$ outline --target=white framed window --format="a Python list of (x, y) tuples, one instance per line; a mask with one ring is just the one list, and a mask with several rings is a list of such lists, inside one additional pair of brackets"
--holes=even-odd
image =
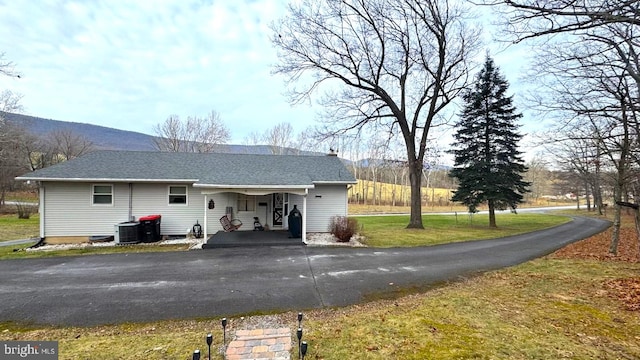
[(255, 211), (255, 196), (250, 195), (238, 194), (238, 211)]
[(168, 191), (168, 201), (169, 205), (188, 205), (187, 190), (187, 186), (181, 185), (176, 185), (174, 186), (169, 186)]
[(113, 206), (113, 185), (109, 184), (92, 184), (92, 205), (97, 205), (102, 206), (100, 205)]

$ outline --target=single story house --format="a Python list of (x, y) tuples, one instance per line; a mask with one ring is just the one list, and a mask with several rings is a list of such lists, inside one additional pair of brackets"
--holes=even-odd
[(229, 212), (244, 224), (239, 230), (253, 230), (254, 216), (271, 229), (288, 229), (288, 213), (296, 206), (302, 213), (302, 241), (306, 240), (306, 232), (327, 232), (331, 217), (347, 215), (347, 188), (357, 181), (338, 157), (333, 154), (318, 156), (154, 152), (130, 151), (97, 151), (78, 158), (20, 176), (17, 180), (36, 181), (40, 183), (40, 237), (51, 243), (83, 242), (94, 236), (114, 235), (114, 225), (154, 214), (161, 215), (161, 235), (184, 236), (197, 221), (202, 227), (206, 236), (223, 229), (219, 219)]

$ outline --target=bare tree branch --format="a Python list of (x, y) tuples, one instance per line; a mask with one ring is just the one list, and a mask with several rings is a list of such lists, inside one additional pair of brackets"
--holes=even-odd
[(430, 1), (408, 0), (332, 0), (321, 2), (304, 0), (290, 5), (286, 17), (271, 26), (274, 32), (273, 42), (279, 52), (279, 62), (274, 69), (275, 73), (285, 75), (291, 88), (291, 101), (295, 103), (311, 99), (311, 94), (322, 90), (324, 96), (321, 102), (327, 110), (319, 131), (325, 138), (339, 137), (350, 132), (360, 133), (367, 128), (391, 134), (399, 131), (404, 141), (410, 170), (411, 188), (411, 215), (409, 227), (422, 228), (420, 185), (425, 154), (427, 150), (429, 129), (440, 119), (440, 114), (467, 84), (469, 63), (478, 49), (480, 31), (466, 26), (465, 19), (469, 11), (458, 2), (442, 0)]
[(218, 113), (212, 110), (206, 117), (189, 116), (184, 122), (176, 115), (170, 115), (163, 123), (154, 125), (154, 130), (156, 137), (154, 140), (154, 144), (159, 151), (178, 152), (194, 152), (203, 153), (214, 152), (218, 145), (226, 143), (229, 139), (230, 135), (228, 129), (222, 121)]

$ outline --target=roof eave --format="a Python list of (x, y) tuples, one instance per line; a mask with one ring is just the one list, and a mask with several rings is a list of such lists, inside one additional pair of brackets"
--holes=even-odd
[(304, 185), (275, 185), (255, 184), (237, 185), (233, 185), (225, 184), (227, 185), (217, 184), (203, 184), (197, 183), (192, 186), (197, 188), (226, 189), (244, 189), (248, 188), (263, 189), (310, 189), (314, 188), (314, 184)]
[(114, 178), (65, 178), (43, 177), (39, 177), (21, 176), (16, 178), (16, 180), (28, 181), (55, 182), (115, 182), (132, 183), (136, 182), (145, 183), (194, 183), (198, 181), (198, 179), (136, 179)]
[(342, 185), (357, 184), (357, 180), (351, 181), (315, 181), (313, 183), (317, 185)]

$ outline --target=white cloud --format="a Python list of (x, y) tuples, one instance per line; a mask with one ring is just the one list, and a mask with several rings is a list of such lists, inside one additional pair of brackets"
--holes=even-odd
[[(181, 116), (204, 115), (212, 110), (217, 110), (231, 129), (234, 142), (240, 142), (248, 132), (265, 130), (283, 121), (289, 121), (298, 132), (312, 124), (315, 117), (314, 109), (306, 105), (292, 107), (286, 102), (284, 78), (271, 75), (271, 65), (276, 62), (276, 50), (271, 46), (269, 24), (284, 14), (287, 0), (215, 0), (211, 1), (165, 0), (130, 1), (120, 0), (40, 0), (36, 1), (0, 1), (0, 48), (23, 75), (22, 79), (0, 78), (0, 89), (9, 88), (24, 95), (23, 104), (28, 114), (67, 121), (84, 122), (149, 133), (154, 125), (173, 113)], [(505, 64), (499, 56), (498, 63), (505, 71), (513, 62)], [(517, 79), (508, 76), (513, 85)]]
[(27, 114), (69, 121), (85, 122), (150, 133), (153, 124), (163, 121), (169, 115), (203, 115), (212, 110), (218, 111), (230, 126), (235, 141), (240, 141), (248, 131), (264, 130), (286, 119), (309, 119), (299, 130), (311, 123), (314, 114), (306, 108), (291, 108), (285, 100), (283, 80), (270, 75), (270, 66), (277, 60), (269, 39), (268, 24), (282, 14), (285, 5), (280, 1), (146, 1), (70, 1), (4, 2), (0, 7), (0, 51), (5, 51), (7, 58), (15, 62), (23, 79), (0, 79), (0, 88), (10, 88), (25, 95), (23, 101)]

